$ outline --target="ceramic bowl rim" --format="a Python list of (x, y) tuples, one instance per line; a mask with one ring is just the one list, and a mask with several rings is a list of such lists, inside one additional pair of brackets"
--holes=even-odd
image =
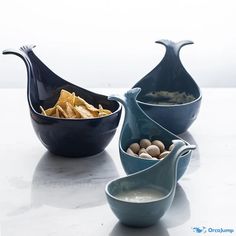
[(119, 177), (113, 180), (109, 181), (106, 185), (105, 189), (105, 193), (111, 198), (116, 201), (119, 202), (126, 204), (139, 205), (146, 205), (158, 202), (161, 200), (167, 199), (170, 196), (171, 192), (170, 190), (164, 197), (160, 198), (158, 199), (160, 200), (155, 200), (144, 202), (138, 202), (126, 201), (118, 198), (111, 194), (108, 189), (110, 184), (112, 184), (112, 182), (114, 182), (119, 179), (123, 179), (140, 173), (145, 171), (150, 168), (152, 168), (152, 166), (151, 166), (147, 168), (126, 176), (121, 178)]
[(138, 104), (140, 104), (151, 107), (158, 107), (165, 108), (178, 107), (182, 107), (187, 106), (192, 104), (197, 103), (197, 102), (202, 100), (202, 95), (200, 91), (200, 95), (194, 100), (193, 101), (181, 104), (163, 105), (165, 104), (156, 104), (144, 102), (137, 99)]

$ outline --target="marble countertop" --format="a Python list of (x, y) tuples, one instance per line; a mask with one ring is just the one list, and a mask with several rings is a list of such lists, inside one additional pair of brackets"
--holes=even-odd
[[(41, 144), (34, 133), (30, 120), (26, 97), (26, 91), (22, 89), (0, 89), (0, 133), (1, 137), (0, 152), (0, 236), (81, 236), (94, 235), (98, 236), (153, 235), (167, 236), (198, 235), (192, 228), (197, 227), (206, 227), (207, 232), (203, 235), (219, 235), (219, 233), (210, 231), (214, 229), (234, 229), (233, 233), (225, 232), (220, 235), (236, 235), (236, 173), (235, 169), (236, 163), (235, 151), (236, 137), (236, 127), (235, 123), (236, 117), (235, 107), (236, 97), (236, 89), (203, 89), (203, 99), (200, 113), (196, 121), (182, 137), (192, 144), (196, 144), (198, 148), (194, 153), (187, 171), (178, 183), (174, 201), (170, 209), (157, 225), (147, 228), (129, 228), (119, 223), (107, 204), (104, 191), (105, 186), (108, 181), (119, 176), (125, 175), (120, 162), (117, 144), (122, 121), (116, 134), (112, 141), (103, 153), (91, 157), (79, 159), (65, 158), (53, 155), (46, 150)], [(114, 93), (124, 93), (124, 89), (95, 89), (94, 91), (107, 94)]]

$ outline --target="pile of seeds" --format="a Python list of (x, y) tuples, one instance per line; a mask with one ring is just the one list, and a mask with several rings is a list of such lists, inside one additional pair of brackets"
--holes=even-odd
[(128, 148), (126, 152), (130, 155), (137, 157), (139, 157), (152, 160), (157, 159), (162, 159), (166, 157), (174, 147), (174, 144), (172, 144), (166, 151), (166, 148), (162, 141), (158, 140), (155, 140), (151, 141), (148, 139), (142, 139), (138, 142), (140, 143), (132, 143)]

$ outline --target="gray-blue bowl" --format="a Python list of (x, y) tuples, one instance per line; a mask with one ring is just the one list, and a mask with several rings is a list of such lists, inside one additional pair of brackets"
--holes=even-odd
[[(190, 144), (174, 134), (170, 132), (146, 115), (137, 103), (136, 98), (141, 89), (139, 88), (135, 88), (130, 90), (125, 93), (124, 97), (116, 96), (109, 96), (109, 99), (115, 100), (121, 102), (125, 109), (125, 117), (119, 140), (119, 150), (121, 162), (124, 169), (127, 174), (132, 174), (138, 171), (143, 170), (155, 164), (160, 161), (158, 159), (154, 160), (145, 159), (140, 157), (136, 157), (129, 155), (126, 151), (129, 146), (133, 143), (138, 141), (144, 138), (151, 140), (161, 140), (167, 148), (172, 144), (172, 140), (180, 140), (184, 141), (186, 145)], [(188, 151), (182, 155), (179, 161), (177, 168), (177, 179), (180, 179), (185, 172), (188, 166), (192, 152), (193, 151)]]
[[(160, 162), (144, 170), (128, 176), (116, 179), (107, 184), (106, 189), (105, 189), (108, 202), (113, 212), (122, 223), (130, 226), (139, 227), (146, 227), (154, 224), (161, 218), (171, 205), (174, 197), (177, 180), (177, 166), (182, 153), (186, 153), (186, 151), (194, 149), (196, 146), (186, 145), (182, 140), (173, 140), (175, 146), (169, 155)], [(162, 195), (152, 194), (153, 198), (147, 197), (151, 190), (158, 190), (158, 193), (162, 193)], [(132, 192), (132, 195), (128, 194)]]
[[(202, 96), (199, 87), (190, 75), (185, 69), (182, 64), (179, 55), (180, 49), (185, 45), (192, 44), (192, 41), (181, 41), (177, 43), (167, 40), (160, 40), (156, 42), (162, 44), (166, 47), (166, 52), (164, 57), (160, 63), (150, 72), (132, 87), (140, 87), (142, 90), (137, 98), (139, 105), (148, 116), (173, 133), (178, 134), (185, 132), (191, 125), (197, 117), (200, 107)], [(154, 101), (155, 97), (148, 97), (147, 94), (151, 94), (156, 91), (183, 92), (194, 97), (194, 100), (180, 104), (169, 105), (163, 105), (155, 104)]]

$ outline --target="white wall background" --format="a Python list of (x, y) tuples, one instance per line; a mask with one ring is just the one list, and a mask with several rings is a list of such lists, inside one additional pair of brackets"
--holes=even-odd
[[(235, 1), (178, 0), (174, 1), (166, 0), (161, 1), (155, 0), (86, 0), (82, 1), (76, 0), (51, 1), (47, 0), (36, 1), (24, 0), (1, 0), (0, 27), (1, 32), (0, 43), (0, 49), (17, 48), (26, 44), (36, 44), (35, 54), (55, 72), (65, 79), (85, 87), (130, 87), (158, 64), (164, 53), (164, 47), (153, 42), (163, 38), (174, 40), (191, 39), (196, 43), (182, 48), (181, 59), (186, 68), (201, 87), (225, 87), (236, 86), (236, 5)], [(26, 70), (22, 60), (12, 55), (6, 56), (0, 55), (0, 87), (26, 87)]]

